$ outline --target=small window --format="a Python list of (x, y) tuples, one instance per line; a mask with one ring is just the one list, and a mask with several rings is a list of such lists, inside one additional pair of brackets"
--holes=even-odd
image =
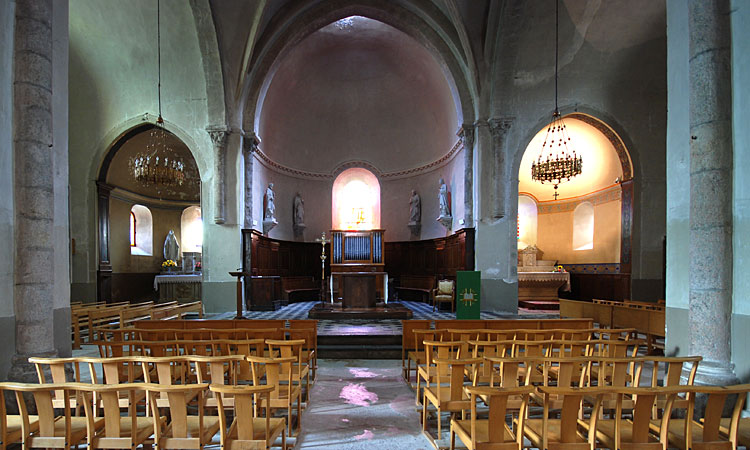
[(136, 204), (131, 208), (130, 217), (130, 245), (131, 255), (151, 256), (153, 253), (153, 221), (151, 211), (145, 206)]
[(594, 248), (594, 208), (592, 204), (588, 202), (584, 202), (576, 207), (573, 214), (573, 250), (577, 251), (582, 250), (590, 250)]
[(130, 247), (136, 247), (137, 245), (136, 237), (137, 235), (137, 230), (136, 225), (137, 221), (134, 213), (131, 210), (130, 215)]
[(181, 225), (182, 249), (183, 252), (191, 252), (202, 253), (203, 227), (201, 209), (199, 206), (191, 206), (183, 210), (181, 217)]

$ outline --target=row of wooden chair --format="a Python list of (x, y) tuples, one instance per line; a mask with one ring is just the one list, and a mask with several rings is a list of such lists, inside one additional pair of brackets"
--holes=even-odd
[[(470, 450), (487, 449), (521, 450), (525, 447), (524, 438), (535, 448), (543, 450), (593, 450), (597, 448), (663, 450), (674, 448), (689, 450), (730, 449), (750, 445), (750, 422), (740, 416), (750, 385), (738, 385), (725, 387), (707, 386), (641, 387), (592, 387), (580, 388), (541, 386), (525, 386), (504, 388), (480, 386), (469, 386), (460, 390), (461, 399), (454, 404), (454, 410), (462, 412), (462, 419), (452, 418), (450, 424), (450, 448), (454, 450), (456, 435)], [(700, 420), (692, 420), (697, 396), (702, 395), (706, 400), (705, 412)], [(680, 394), (687, 395), (684, 418), (671, 418)], [(542, 399), (542, 415), (530, 413), (531, 399), (534, 395)], [(658, 407), (658, 415), (652, 414), (660, 398), (668, 399)], [(601, 413), (606, 408), (614, 411), (608, 419)], [(611, 407), (606, 406), (606, 400), (611, 398), (615, 401)], [(728, 417), (722, 417), (722, 410), (732, 411)], [(487, 411), (481, 414), (479, 408), (482, 403)], [(510, 424), (507, 419), (509, 414), (512, 418)]]
[[(425, 340), (450, 341), (462, 340), (493, 341), (521, 340), (526, 341), (549, 340), (576, 340), (581, 341), (594, 339), (605, 340), (630, 340), (635, 329), (602, 329), (596, 328), (574, 329), (529, 329), (525, 328), (511, 329), (498, 329), (448, 328), (442, 329), (420, 328), (405, 329), (403, 333), (410, 333), (410, 336), (404, 335), (402, 350), (402, 371), (404, 379), (411, 383), (412, 372), (416, 372), (416, 366), (424, 363), (425, 356), (423, 343)], [(409, 321), (405, 321), (405, 326)]]
[(98, 339), (100, 330), (126, 327), (144, 319), (155, 320), (181, 319), (190, 314), (197, 314), (199, 318), (203, 316), (203, 307), (201, 301), (182, 304), (172, 302), (157, 304), (150, 302), (131, 304), (125, 302), (108, 304), (77, 304), (71, 307), (71, 322), (73, 345), (74, 350), (80, 348), (85, 335), (88, 343)]
[[(241, 386), (211, 385), (205, 383), (174, 386), (146, 383), (130, 383), (111, 385), (96, 385), (76, 383), (46, 384), (0, 383), (0, 390), (15, 394), (19, 415), (6, 415), (5, 401), (0, 402), (0, 421), (2, 429), (0, 448), (5, 449), (9, 444), (20, 443), (24, 449), (39, 448), (69, 448), (85, 443), (89, 449), (134, 449), (140, 445), (155, 445), (160, 449), (201, 449), (211, 441), (218, 431), (222, 448), (265, 449), (273, 446), (281, 436), (281, 448), (286, 450), (286, 423), (284, 418), (274, 418), (271, 413), (273, 385)], [(67, 404), (71, 398), (82, 398), (85, 412), (83, 417), (72, 416), (69, 408), (63, 408), (63, 414), (57, 417), (53, 400), (55, 392), (60, 392)], [(138, 414), (137, 399), (140, 395), (149, 397), (150, 417)], [(212, 393), (217, 402), (217, 416), (206, 414), (206, 399)], [(30, 414), (23, 394), (31, 394), (37, 415)], [(227, 419), (225, 396), (231, 396), (233, 419), (230, 423)], [(93, 398), (99, 398), (103, 414), (96, 415)], [(265, 417), (258, 417), (257, 407), (265, 410)], [(162, 396), (167, 400), (162, 406), (157, 400)], [(124, 415), (122, 398), (127, 399)]]

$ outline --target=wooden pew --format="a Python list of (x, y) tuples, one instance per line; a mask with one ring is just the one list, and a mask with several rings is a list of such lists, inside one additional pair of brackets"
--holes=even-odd
[[(436, 287), (436, 280), (435, 276), (402, 275), (400, 279), (400, 286), (394, 288), (399, 292), (399, 297), (407, 300), (417, 298), (424, 302), (429, 302), (431, 291)], [(405, 296), (401, 297), (403, 293)]]
[(314, 300), (319, 301), (321, 287), (320, 283), (315, 281), (314, 277), (300, 276), (295, 276), (291, 277), (282, 277), (281, 281), (282, 299), (291, 302), (299, 300), (306, 301)]

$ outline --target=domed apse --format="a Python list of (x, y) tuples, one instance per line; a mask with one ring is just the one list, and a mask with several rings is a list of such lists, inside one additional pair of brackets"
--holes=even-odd
[(429, 51), (408, 35), (386, 24), (365, 17), (353, 16), (332, 23), (309, 35), (287, 53), (279, 64), (263, 100), (259, 128), (262, 150), (273, 160), (287, 167), (314, 172), (328, 173), (345, 161), (367, 161), (383, 173), (412, 168), (434, 161), (448, 152), (456, 142), (457, 119), (455, 102), (448, 82), (439, 64)]

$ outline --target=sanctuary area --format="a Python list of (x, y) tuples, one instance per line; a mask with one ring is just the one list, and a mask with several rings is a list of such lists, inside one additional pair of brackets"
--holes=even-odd
[(121, 448), (313, 448), (540, 448), (734, 448), (750, 444), (746, 400), (750, 380), (750, 354), (742, 350), (750, 338), (750, 279), (742, 269), (750, 259), (750, 183), (743, 174), (749, 166), (750, 2), (739, 0), (0, 0), (0, 191), (0, 334), (1, 446)]

